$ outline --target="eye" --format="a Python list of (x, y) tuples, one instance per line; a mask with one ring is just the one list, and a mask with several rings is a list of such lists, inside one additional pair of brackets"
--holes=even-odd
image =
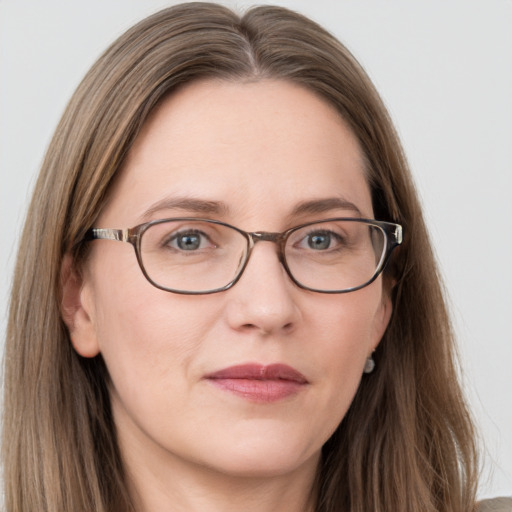
[(299, 248), (310, 249), (317, 251), (322, 251), (335, 248), (340, 245), (342, 241), (340, 236), (332, 231), (324, 230), (316, 230), (307, 234), (297, 245)]
[(184, 251), (194, 251), (213, 246), (208, 236), (204, 232), (197, 230), (185, 230), (187, 231), (182, 231), (175, 234), (167, 241), (167, 246)]

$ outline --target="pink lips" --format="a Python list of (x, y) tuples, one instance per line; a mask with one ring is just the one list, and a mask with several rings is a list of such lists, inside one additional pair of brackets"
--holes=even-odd
[(260, 402), (273, 402), (287, 397), (297, 393), (305, 387), (308, 383), (307, 379), (299, 372), (290, 366), (282, 364), (263, 365), (257, 364), (244, 364), (223, 369), (208, 375), (204, 378), (221, 389), (236, 394), (251, 401)]

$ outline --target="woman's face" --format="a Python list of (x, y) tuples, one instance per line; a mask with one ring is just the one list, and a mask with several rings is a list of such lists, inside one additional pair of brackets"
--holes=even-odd
[[(92, 242), (74, 315), (68, 322), (76, 351), (89, 358), (101, 352), (110, 373), (112, 406), (122, 451), (129, 467), (156, 473), (171, 466), (208, 468), (225, 474), (255, 476), (284, 475), (299, 471), (315, 471), (321, 447), (344, 417), (361, 379), (365, 360), (377, 345), (387, 325), (391, 309), (380, 279), (355, 293), (323, 294), (300, 289), (291, 281), (278, 259), (275, 243), (258, 242), (239, 282), (230, 290), (210, 295), (181, 295), (160, 290), (148, 283), (138, 266), (133, 248), (127, 243), (103, 240)], [(282, 231), (305, 222), (333, 217), (373, 217), (369, 187), (365, 179), (361, 152), (355, 137), (333, 109), (309, 91), (281, 80), (244, 83), (206, 81), (189, 85), (165, 100), (155, 111), (136, 140), (96, 227), (128, 228), (150, 220), (177, 217), (205, 217), (224, 221), (247, 231)]]

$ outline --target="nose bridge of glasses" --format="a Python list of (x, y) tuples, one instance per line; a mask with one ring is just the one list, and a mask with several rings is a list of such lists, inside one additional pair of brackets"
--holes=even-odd
[(284, 258), (284, 244), (285, 238), (284, 233), (274, 232), (259, 231), (257, 232), (253, 232), (247, 233), (251, 241), (251, 249), (257, 242), (271, 242), (276, 244), (278, 249), (278, 257), (280, 262), (282, 263)]
[(252, 238), (254, 243), (262, 241), (274, 242), (275, 243), (280, 244), (283, 239), (283, 234), (275, 232), (268, 232), (261, 231), (249, 233), (250, 237)]

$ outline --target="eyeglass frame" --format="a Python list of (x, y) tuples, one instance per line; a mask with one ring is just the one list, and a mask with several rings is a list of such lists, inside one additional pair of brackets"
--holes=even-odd
[[(232, 288), (239, 280), (248, 264), (253, 249), (258, 242), (264, 241), (276, 243), (278, 247), (278, 258), (292, 282), (302, 289), (318, 293), (333, 294), (349, 293), (365, 287), (375, 281), (384, 270), (388, 263), (394, 249), (403, 242), (403, 229), (401, 225), (396, 223), (356, 217), (338, 217), (312, 221), (298, 225), (281, 232), (268, 232), (264, 231), (248, 232), (220, 220), (192, 217), (177, 217), (171, 218), (159, 219), (143, 223), (130, 228), (121, 229), (113, 228), (92, 228), (87, 231), (82, 241), (86, 242), (94, 240), (109, 240), (125, 242), (131, 244), (134, 248), (139, 266), (146, 280), (155, 287), (164, 291), (186, 295), (204, 295), (222, 292)], [(230, 228), (241, 234), (247, 240), (247, 252), (243, 263), (238, 270), (234, 278), (225, 286), (211, 290), (203, 291), (190, 291), (173, 289), (156, 283), (148, 274), (142, 261), (141, 248), (142, 236), (151, 226), (173, 221), (196, 222), (205, 222)], [(376, 226), (384, 232), (386, 245), (372, 278), (361, 285), (343, 290), (321, 290), (305, 286), (296, 279), (288, 266), (285, 255), (285, 247), (287, 240), (292, 233), (310, 225), (332, 222), (341, 221), (356, 222)]]

